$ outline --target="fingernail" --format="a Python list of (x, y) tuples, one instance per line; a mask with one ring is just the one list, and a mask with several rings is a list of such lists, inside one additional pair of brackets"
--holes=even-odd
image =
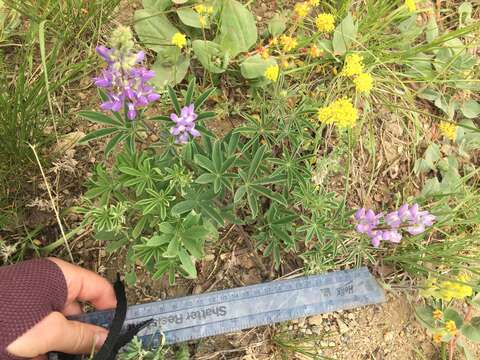
[(100, 348), (105, 342), (107, 337), (107, 333), (97, 333), (95, 337), (95, 343), (97, 348)]

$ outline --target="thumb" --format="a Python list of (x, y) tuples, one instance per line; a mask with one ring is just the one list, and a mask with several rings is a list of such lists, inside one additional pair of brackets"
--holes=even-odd
[(44, 354), (51, 351), (55, 351), (73, 354), (89, 354), (95, 349), (99, 349), (104, 343), (108, 333), (106, 329), (89, 324), (67, 320), (60, 312), (52, 312), (46, 317), (23, 335), (8, 346), (7, 351), (16, 356), (32, 358)]

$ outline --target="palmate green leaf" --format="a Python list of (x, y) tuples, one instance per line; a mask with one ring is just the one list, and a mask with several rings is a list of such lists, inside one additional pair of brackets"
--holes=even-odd
[(181, 112), (181, 108), (178, 99), (174, 90), (171, 86), (168, 86), (168, 93), (173, 105), (174, 105), (174, 109), (179, 116)]
[(247, 177), (250, 179), (256, 174), (260, 165), (261, 161), (263, 158), (265, 154), (266, 150), (266, 146), (262, 144), (257, 150), (253, 158), (249, 168)]
[(212, 183), (215, 181), (216, 177), (215, 175), (210, 173), (206, 173), (199, 176), (195, 181), (196, 183), (201, 184), (205, 184)]
[(108, 156), (113, 149), (122, 141), (125, 140), (128, 135), (125, 133), (118, 133), (109, 141), (105, 147), (104, 151), (105, 153), (105, 157), (109, 157)]
[(220, 34), (215, 40), (221, 47), (223, 51), (228, 52), (231, 57), (235, 57), (238, 53), (248, 51), (257, 41), (258, 36), (257, 32), (256, 23), (253, 15), (246, 7), (236, 0), (224, 0), (221, 14), (220, 15)]
[(191, 200), (186, 200), (176, 204), (171, 208), (171, 212), (173, 216), (178, 216), (185, 213), (190, 211), (195, 207), (196, 203), (195, 201)]
[(81, 111), (80, 110), (79, 115), (87, 119), (92, 122), (102, 124), (114, 126), (118, 126), (123, 127), (123, 124), (119, 121), (108, 116), (102, 113), (91, 111)]
[(205, 156), (200, 154), (196, 154), (194, 157), (194, 162), (198, 165), (212, 173), (215, 173), (215, 167), (211, 160), (209, 159)]
[(247, 58), (240, 64), (240, 68), (242, 76), (247, 79), (253, 79), (263, 77), (268, 67), (277, 65), (276, 61), (273, 57), (269, 57), (269, 58), (265, 60), (258, 54)]
[(208, 98), (215, 90), (215, 88), (214, 87), (206, 90), (197, 98), (194, 104), (194, 108), (197, 110), (199, 109)]
[(195, 278), (197, 277), (197, 273), (195, 265), (191, 258), (184, 249), (179, 249), (179, 253), (178, 255), (183, 268), (187, 273), (190, 278)]
[(148, 8), (135, 11), (134, 16), (135, 30), (140, 39), (146, 47), (157, 52), (161, 52), (165, 50), (167, 45), (171, 49), (170, 43), (173, 36), (178, 31), (170, 22), (165, 15), (162, 14), (157, 10), (148, 7)]
[(356, 39), (358, 26), (355, 22), (351, 13), (349, 13), (336, 28), (334, 32), (332, 42), (335, 55), (343, 55), (346, 53), (350, 46)]
[(114, 127), (116, 128), (107, 128), (101, 129), (91, 132), (81, 139), (79, 141), (80, 144), (83, 144), (95, 139), (101, 138), (119, 131), (119, 128)]
[(258, 194), (269, 198), (277, 202), (282, 205), (287, 206), (287, 202), (285, 198), (279, 193), (274, 192), (271, 190), (262, 186), (254, 185), (251, 186), (251, 187), (253, 191), (254, 191)]

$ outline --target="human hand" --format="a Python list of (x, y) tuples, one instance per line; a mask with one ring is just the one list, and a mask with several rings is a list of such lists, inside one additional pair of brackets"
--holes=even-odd
[(66, 316), (77, 315), (83, 313), (79, 302), (88, 302), (100, 310), (116, 308), (116, 297), (112, 286), (107, 280), (92, 272), (58, 259), (50, 258), (62, 271), (66, 281), (68, 293), (66, 303), (62, 312), (52, 312), (7, 347), (7, 351), (14, 356), (29, 358), (44, 359), (47, 352), (55, 351), (73, 354), (89, 354), (94, 348), (99, 349), (104, 343), (108, 333), (105, 328), (66, 319)]

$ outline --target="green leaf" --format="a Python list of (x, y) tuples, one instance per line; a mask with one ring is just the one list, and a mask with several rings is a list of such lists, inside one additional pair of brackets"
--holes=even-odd
[(185, 213), (190, 211), (195, 207), (196, 203), (195, 201), (191, 200), (186, 200), (176, 204), (171, 208), (171, 212), (173, 216), (177, 216)]
[(185, 7), (184, 8), (180, 8), (177, 10), (177, 14), (182, 22), (183, 23), (188, 26), (196, 28), (204, 28), (208, 29), (210, 26), (208, 22), (205, 26), (202, 26), (200, 20), (200, 15), (195, 11), (191, 8)]
[(132, 232), (133, 239), (134, 238), (138, 238), (142, 232), (145, 227), (146, 223), (147, 223), (148, 217), (144, 216), (140, 218), (140, 219), (135, 226)]
[(172, 36), (178, 31), (169, 21), (166, 16), (151, 8), (144, 9), (138, 10), (134, 12), (134, 27), (137, 34), (140, 39), (146, 47), (157, 52), (161, 52), (166, 50), (166, 48), (173, 48), (170, 45)]
[(477, 101), (473, 100), (467, 100), (462, 106), (461, 110), (463, 114), (466, 118), (473, 119), (477, 117), (480, 113), (480, 105)]
[(173, 237), (170, 241), (170, 242), (167, 248), (166, 252), (163, 253), (163, 256), (166, 257), (170, 258), (174, 258), (178, 256), (178, 254), (180, 243), (177, 237)]
[(81, 139), (79, 141), (80, 144), (83, 144), (95, 139), (96, 139), (112, 134), (120, 130), (117, 128), (103, 128), (105, 129), (101, 129), (91, 132)]
[(276, 13), (273, 17), (268, 23), (268, 30), (272, 37), (276, 37), (280, 35), (284, 32), (286, 28), (287, 18), (282, 14)]
[(90, 111), (81, 111), (80, 110), (79, 115), (91, 121), (91, 122), (108, 125), (117, 126), (123, 127), (123, 124), (121, 122), (114, 119), (104, 114), (98, 112)]
[(268, 67), (277, 65), (276, 61), (272, 56), (266, 60), (262, 58), (259, 54), (246, 58), (240, 65), (240, 68), (242, 76), (247, 79), (252, 79), (264, 76), (265, 72)]
[(215, 88), (209, 88), (200, 95), (197, 99), (194, 104), (194, 108), (197, 110), (199, 109), (208, 98), (215, 90)]
[(214, 73), (223, 73), (228, 65), (228, 62), (227, 64), (223, 62), (224, 56), (223, 48), (218, 44), (211, 41), (205, 40), (196, 40), (192, 42), (193, 50), (197, 58), (207, 71)]
[(262, 146), (258, 148), (253, 158), (249, 168), (247, 177), (250, 179), (254, 176), (253, 175), (257, 174), (258, 169), (265, 154), (266, 150), (266, 146), (262, 144)]
[(244, 196), (246, 192), (246, 187), (244, 186), (240, 186), (235, 193), (234, 198), (234, 203), (239, 203), (237, 202), (241, 201)]
[(209, 159), (205, 156), (200, 154), (196, 154), (194, 157), (194, 162), (198, 165), (212, 173), (216, 173), (214, 165), (210, 159)]
[(459, 329), (462, 327), (463, 323), (463, 319), (461, 315), (455, 310), (452, 308), (448, 308), (444, 310), (443, 315), (444, 320), (446, 321), (450, 320), (455, 322), (457, 328)]
[(194, 278), (196, 278), (197, 274), (196, 268), (191, 258), (184, 249), (180, 249), (179, 252), (179, 258), (182, 265), (182, 268), (187, 272), (189, 277)]
[(231, 57), (235, 57), (238, 53), (247, 51), (256, 43), (258, 38), (256, 24), (253, 14), (243, 5), (239, 2), (235, 0), (224, 0), (222, 11), (220, 15), (220, 33), (218, 37), (215, 41), (220, 44), (223, 51), (228, 52)]
[(438, 26), (436, 20), (434, 16), (430, 16), (425, 30), (426, 34), (426, 38), (429, 43), (433, 42), (434, 40), (438, 38), (439, 34), (439, 31)]
[(258, 215), (259, 209), (258, 201), (256, 196), (255, 195), (251, 193), (247, 193), (247, 200), (252, 213), (252, 215), (254, 218)]
[(434, 308), (430, 306), (418, 306), (420, 307), (415, 307), (415, 315), (418, 321), (426, 328), (432, 332), (435, 328), (435, 319), (433, 318), (433, 314)]
[(151, 238), (147, 240), (146, 245), (150, 247), (157, 247), (170, 243), (173, 237), (171, 234), (163, 234), (161, 235), (155, 235), (151, 237)]
[(175, 228), (169, 223), (168, 222), (164, 222), (159, 225), (159, 230), (163, 233), (169, 234), (173, 234), (175, 232)]
[(113, 149), (117, 146), (119, 142), (123, 141), (127, 136), (127, 134), (123, 133), (119, 133), (110, 139), (110, 140), (105, 147), (104, 153), (105, 151), (105, 157), (109, 157), (108, 156)]
[(195, 88), (195, 77), (193, 77), (190, 81), (188, 86), (187, 91), (185, 98), (185, 104), (183, 105), (187, 106), (191, 104), (192, 102), (193, 95)]
[(344, 55), (347, 51), (356, 38), (357, 32), (357, 25), (355, 22), (351, 13), (349, 13), (336, 28), (334, 32), (332, 42), (335, 55)]
[(254, 185), (252, 185), (251, 188), (260, 195), (267, 197), (285, 206), (287, 206), (287, 202), (285, 198), (279, 193), (274, 192), (271, 190), (262, 186)]
[(203, 120), (217, 116), (215, 112), (203, 112), (199, 114), (197, 118), (197, 121)]
[(174, 108), (177, 114), (180, 114), (181, 112), (181, 108), (178, 99), (174, 90), (171, 86), (168, 86), (168, 93), (173, 105), (174, 105)]
[(216, 177), (215, 175), (210, 173), (206, 173), (199, 176), (195, 181), (196, 183), (201, 184), (205, 184), (212, 183), (215, 181)]
[(171, 0), (143, 0), (143, 7), (146, 8), (157, 11), (163, 11), (167, 9), (167, 8), (171, 6)]
[(465, 324), (461, 329), (463, 335), (467, 337), (470, 340), (474, 342), (480, 342), (480, 317), (473, 317), (470, 322)]
[(158, 54), (156, 62), (152, 65), (151, 69), (155, 72), (155, 77), (149, 81), (159, 88), (163, 88), (168, 85), (175, 85), (181, 82), (185, 77), (188, 71), (190, 64), (190, 58), (184, 55), (171, 55), (171, 52), (163, 52)]

